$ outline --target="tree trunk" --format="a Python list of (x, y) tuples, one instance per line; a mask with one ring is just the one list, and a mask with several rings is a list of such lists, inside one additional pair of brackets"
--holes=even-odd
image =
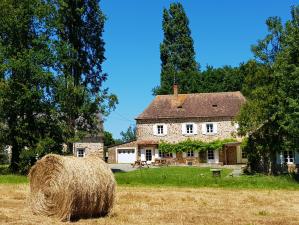
[(73, 154), (73, 143), (67, 143), (67, 153), (69, 154)]
[(270, 163), (269, 170), (269, 175), (277, 175), (277, 171), (276, 158), (276, 152), (271, 152), (270, 155), (270, 160), (269, 158)]
[(20, 147), (16, 144), (15, 143), (12, 147), (11, 152), (12, 155), (11, 156), (10, 169), (12, 173), (17, 173), (19, 172), (19, 168), (20, 152)]

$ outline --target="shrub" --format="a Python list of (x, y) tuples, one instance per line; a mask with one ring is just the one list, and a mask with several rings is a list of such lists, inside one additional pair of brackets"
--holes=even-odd
[(9, 158), (8, 153), (5, 147), (6, 146), (0, 146), (0, 164), (8, 164), (9, 162)]
[(50, 153), (54, 153), (61, 154), (62, 152), (62, 146), (61, 144), (57, 144), (53, 139), (49, 138), (44, 138), (46, 139), (41, 139), (35, 147), (31, 148), (23, 149), (20, 155), (20, 159), (19, 164), (20, 171), (18, 171), (22, 174), (27, 174), (30, 169), (35, 163), (38, 159), (42, 158), (45, 155)]

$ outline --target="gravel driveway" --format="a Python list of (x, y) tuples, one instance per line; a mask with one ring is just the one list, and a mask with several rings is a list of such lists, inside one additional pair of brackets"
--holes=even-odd
[(135, 167), (136, 168), (132, 168), (131, 164), (108, 164), (112, 171), (115, 172), (127, 172), (132, 171), (138, 169)]

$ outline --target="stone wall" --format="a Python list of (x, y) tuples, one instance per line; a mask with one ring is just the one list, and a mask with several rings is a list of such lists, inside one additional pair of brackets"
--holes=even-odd
[(91, 143), (76, 142), (73, 146), (73, 152), (74, 156), (77, 156), (77, 149), (84, 149), (85, 151), (85, 156), (90, 155), (95, 155), (93, 154), (99, 155), (103, 160), (104, 158), (104, 144), (100, 142), (96, 143)]
[[(232, 118), (197, 118), (193, 119), (174, 119), (152, 120), (137, 120), (137, 141), (149, 140), (160, 141), (165, 141), (173, 143), (177, 143), (183, 141), (187, 139), (192, 139), (204, 141), (212, 141), (218, 139), (232, 138), (236, 138), (238, 140), (242, 139), (236, 135), (236, 131), (237, 131), (236, 127), (232, 122)], [(197, 134), (193, 135), (182, 135), (182, 123), (195, 123), (198, 128)], [(208, 122), (217, 123), (217, 134), (202, 134), (202, 124)], [(153, 130), (153, 125), (162, 123), (167, 125), (167, 135), (163, 136), (158, 136), (154, 135)]]

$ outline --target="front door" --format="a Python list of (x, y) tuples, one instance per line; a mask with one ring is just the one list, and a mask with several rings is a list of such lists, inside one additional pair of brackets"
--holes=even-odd
[(151, 163), (152, 159), (152, 150), (150, 149), (146, 149), (145, 156), (145, 160), (146, 158), (147, 163)]
[(183, 157), (182, 152), (177, 152), (176, 154), (176, 158), (178, 163), (184, 163), (184, 161)]
[(237, 155), (236, 146), (228, 146), (226, 149), (227, 164), (229, 165), (233, 165), (237, 164)]

